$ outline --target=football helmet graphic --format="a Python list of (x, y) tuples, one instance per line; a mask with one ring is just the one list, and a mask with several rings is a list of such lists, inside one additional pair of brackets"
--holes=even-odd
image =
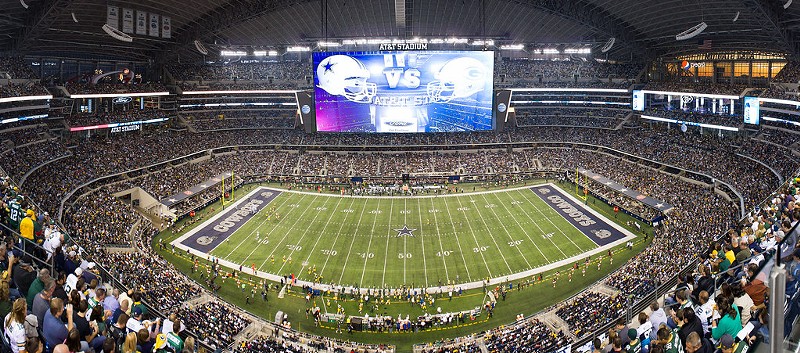
[(367, 103), (374, 97), (377, 91), (377, 85), (366, 81), (371, 75), (363, 63), (356, 59), (345, 55), (332, 55), (321, 61), (317, 68), (318, 87), (333, 95), (343, 96), (347, 99), (354, 102)]
[(469, 57), (460, 57), (449, 61), (443, 65), (441, 69), (435, 74), (435, 80), (428, 83), (427, 88), (428, 95), (436, 102), (448, 102), (453, 99), (460, 98), (465, 98), (483, 90), (485, 86), (485, 80), (487, 76), (487, 69), (479, 60)]

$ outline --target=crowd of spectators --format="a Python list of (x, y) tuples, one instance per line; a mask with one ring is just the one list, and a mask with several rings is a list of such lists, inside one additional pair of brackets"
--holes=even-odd
[(75, 127), (90, 126), (113, 123), (119, 123), (150, 120), (152, 119), (168, 117), (167, 113), (163, 111), (155, 109), (148, 109), (140, 110), (134, 107), (133, 109), (110, 112), (76, 113), (65, 117), (66, 124), (71, 127)]
[(573, 81), (575, 74), (580, 78), (606, 79), (611, 78), (631, 80), (635, 78), (642, 71), (643, 66), (635, 64), (615, 64), (578, 60), (557, 61), (553, 60), (502, 60), (496, 64), (495, 72), (496, 80), (501, 82), (503, 74), (508, 79), (532, 79), (542, 75), (543, 81)]
[(517, 115), (517, 126), (572, 126), (577, 127), (608, 128), (614, 128), (620, 123), (619, 119), (613, 118), (586, 116), (568, 116), (546, 115)]
[(57, 139), (52, 139), (44, 140), (38, 135), (35, 139), (26, 141), (24, 140), (15, 140), (15, 146), (19, 146), (24, 143), (25, 147), (15, 148), (0, 152), (3, 160), (2, 167), (10, 176), (16, 180), (20, 180), (22, 176), (35, 167), (61, 157), (67, 156), (69, 153), (64, 143)]
[(800, 83), (800, 62), (796, 61), (788, 61), (784, 67), (774, 76), (773, 80), (777, 82), (794, 83)]
[(295, 127), (295, 122), (294, 111), (290, 110), (277, 110), (273, 111), (239, 111), (217, 112), (200, 116), (194, 113), (188, 123), (199, 131), (229, 130), (238, 129), (291, 129)]
[(653, 116), (676, 120), (681, 122), (706, 124), (730, 127), (737, 127), (742, 125), (743, 123), (741, 116), (706, 113), (679, 110), (647, 109), (641, 114), (644, 115)]
[(646, 90), (664, 91), (671, 92), (687, 92), (711, 94), (730, 95), (734, 95), (739, 96), (749, 86), (741, 84), (730, 84), (695, 82), (674, 81), (672, 82), (654, 82), (648, 83), (645, 87)]
[(114, 93), (138, 93), (161, 92), (168, 92), (168, 89), (163, 84), (154, 82), (138, 83), (99, 83), (95, 84), (89, 83), (72, 83), (68, 82), (64, 86), (71, 95), (78, 94), (91, 94)]
[(612, 297), (602, 294), (594, 292), (585, 292), (572, 300), (556, 309), (556, 314), (564, 320), (569, 326), (572, 333), (577, 337), (581, 337), (588, 333), (592, 333), (602, 326), (614, 320), (626, 311), (626, 299), (624, 295), (616, 295)]
[(789, 100), (796, 101), (800, 100), (800, 94), (796, 89), (792, 90), (784, 86), (773, 85), (761, 92), (760, 97)]
[(168, 65), (167, 68), (174, 78), (178, 81), (194, 80), (205, 81), (234, 80), (239, 81), (268, 80), (271, 78), (277, 80), (305, 80), (305, 77), (311, 75), (311, 65), (305, 62), (295, 61), (269, 62), (261, 62), (255, 61), (246, 63), (238, 62), (222, 62), (211, 64), (197, 64), (177, 63)]
[(49, 95), (48, 91), (42, 86), (35, 81), (30, 81), (26, 83), (13, 83), (10, 81), (4, 85), (0, 85), (0, 98), (17, 97), (26, 96), (30, 96)]
[[(24, 59), (20, 57), (0, 57), (0, 72), (4, 72), (8, 74), (11, 79), (38, 79), (38, 75), (33, 71), (30, 64), (26, 63)], [(1, 79), (6, 77), (0, 77)]]
[(788, 149), (793, 148), (793, 145), (800, 141), (800, 132), (796, 132), (782, 129), (772, 128), (763, 128), (760, 134), (755, 138), (757, 139), (767, 141), (772, 143), (783, 147)]
[[(484, 343), (489, 352), (495, 353), (506, 352), (519, 352), (542, 353), (558, 351), (558, 349), (567, 345), (570, 341), (568, 337), (561, 331), (554, 332), (543, 323), (534, 318), (520, 321), (510, 326), (497, 328), (489, 331), (484, 337)], [(469, 345), (466, 350), (460, 348), (458, 352), (471, 351)]]
[(177, 315), (182, 318), (187, 327), (193, 327), (195, 333), (200, 341), (205, 343), (213, 349), (224, 348), (231, 344), (235, 335), (236, 335), (244, 328), (250, 324), (250, 320), (238, 314), (235, 309), (218, 302), (213, 301), (180, 309)]

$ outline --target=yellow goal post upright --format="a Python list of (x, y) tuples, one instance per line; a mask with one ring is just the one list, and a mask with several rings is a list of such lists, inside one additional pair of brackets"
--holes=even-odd
[[(226, 204), (226, 192), (227, 190), (225, 186), (225, 177), (223, 174), (221, 184), (221, 203), (224, 210), (224, 208)], [(232, 169), (231, 174), (231, 179), (229, 183), (230, 184), (231, 194), (230, 199), (227, 203), (233, 202), (235, 199), (235, 193), (234, 195), (235, 190), (234, 173)]]
[(583, 190), (580, 190), (581, 178), (581, 174), (576, 166), (575, 173), (575, 195), (585, 201), (587, 200), (588, 196), (588, 175), (584, 175), (583, 184)]

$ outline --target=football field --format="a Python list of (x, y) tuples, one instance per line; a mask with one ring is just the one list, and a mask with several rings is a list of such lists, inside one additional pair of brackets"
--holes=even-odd
[(280, 276), (295, 275), (300, 281), (366, 288), (379, 287), (398, 288), (403, 286), (430, 287), (460, 284), (476, 287), (485, 279), (519, 279), (553, 267), (579, 262), (612, 246), (631, 240), (634, 236), (583, 205), (581, 201), (548, 184), (497, 191), (442, 196), (382, 197), (355, 197), (280, 190), (261, 187), (240, 198), (226, 209), (173, 242), (178, 247), (206, 258), (209, 254), (219, 259), (223, 265), (251, 273), (254, 266), (258, 275), (275, 280)]

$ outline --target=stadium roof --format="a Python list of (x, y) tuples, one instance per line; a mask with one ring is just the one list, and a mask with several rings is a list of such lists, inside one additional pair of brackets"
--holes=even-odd
[[(172, 59), (176, 54), (185, 59), (201, 57), (192, 42), (199, 39), (213, 54), (226, 46), (251, 46), (255, 49), (314, 43), (323, 38), (322, 4), (327, 3), (327, 37), (338, 39), (372, 37), (390, 38), (443, 37), (492, 38), (498, 43), (593, 43), (596, 53), (610, 37), (616, 37), (616, 43), (608, 55), (616, 58), (669, 56), (709, 51), (698, 44), (708, 44), (712, 50), (754, 50), (797, 54), (799, 45), (797, 39), (800, 24), (800, 3), (785, 9), (783, 0), (673, 0), (651, 1), (615, 0), (237, 0), (0, 0), (0, 51), (9, 51), (16, 55), (31, 55), (143, 60), (158, 58)], [(121, 14), (123, 8), (171, 17), (171, 39), (134, 34), (132, 44), (113, 39), (101, 29), (107, 18), (107, 6), (117, 6)], [(692, 39), (677, 41), (674, 36), (701, 22), (708, 24), (706, 31)]]

